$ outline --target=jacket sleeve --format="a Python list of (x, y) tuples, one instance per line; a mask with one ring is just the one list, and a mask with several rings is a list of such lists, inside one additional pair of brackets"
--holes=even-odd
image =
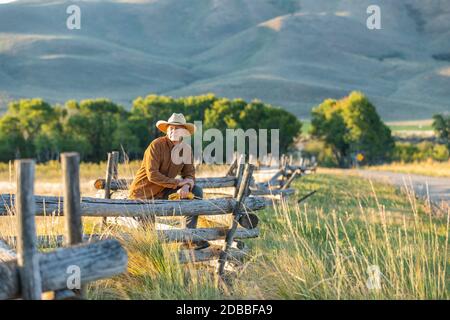
[(189, 146), (190, 159), (191, 159), (190, 163), (186, 164), (184, 164), (182, 170), (181, 169), (181, 174), (182, 178), (189, 178), (195, 181), (195, 168), (193, 160), (192, 150)]
[(153, 183), (162, 186), (162, 187), (176, 189), (178, 185), (178, 179), (168, 177), (161, 173), (159, 170), (161, 158), (161, 152), (155, 144), (151, 143), (145, 152), (144, 157), (145, 169), (148, 180)]

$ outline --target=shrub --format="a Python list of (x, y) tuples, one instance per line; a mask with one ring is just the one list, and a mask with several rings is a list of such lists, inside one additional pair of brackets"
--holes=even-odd
[(378, 163), (386, 160), (391, 157), (394, 147), (394, 143), (390, 130), (381, 120), (373, 104), (361, 92), (352, 92), (349, 96), (339, 100), (328, 99), (318, 106), (314, 108), (312, 112), (311, 131), (312, 136), (325, 142), (326, 146), (330, 148), (337, 162), (340, 167), (349, 167), (356, 155), (360, 153), (364, 155), (364, 162), (368, 164)]
[(393, 160), (399, 162), (407, 163), (418, 162), (429, 160), (440, 161), (445, 161), (449, 160), (450, 154), (446, 146), (442, 144), (435, 144), (431, 142), (422, 142), (417, 144), (407, 143), (396, 143), (393, 155)]

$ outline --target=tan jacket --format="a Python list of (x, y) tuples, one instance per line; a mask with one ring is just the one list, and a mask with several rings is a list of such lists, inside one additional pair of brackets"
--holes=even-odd
[(163, 189), (167, 188), (176, 189), (179, 182), (175, 178), (178, 174), (185, 178), (195, 179), (195, 168), (192, 161), (192, 151), (191, 154), (191, 164), (174, 164), (171, 159), (171, 152), (175, 145), (167, 136), (153, 140), (145, 152), (142, 163), (130, 187), (129, 194), (129, 199), (156, 199), (161, 198)]

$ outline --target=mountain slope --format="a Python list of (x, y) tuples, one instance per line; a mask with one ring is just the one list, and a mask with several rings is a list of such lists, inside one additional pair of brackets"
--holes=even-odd
[(374, 101), (384, 119), (391, 120), (430, 118), (433, 113), (450, 110), (450, 2), (443, 0), (378, 1), (382, 14), (382, 30), (366, 29), (367, 7), (374, 1), (366, 0), (190, 0), (184, 4), (178, 0), (122, 0), (118, 1), (78, 1), (82, 14), (82, 30), (67, 30), (66, 25), (66, 8), (73, 1), (20, 1), (0, 6), (0, 104), (15, 98), (40, 96), (52, 102), (103, 96), (127, 105), (137, 96), (152, 92), (177, 96), (211, 92), (228, 97), (257, 98), (283, 107), (301, 117), (308, 117), (311, 107), (328, 97), (339, 98), (354, 90), (362, 90)]

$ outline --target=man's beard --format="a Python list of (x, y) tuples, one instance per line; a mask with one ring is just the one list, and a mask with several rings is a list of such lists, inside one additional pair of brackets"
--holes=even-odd
[(174, 142), (178, 142), (182, 140), (183, 136), (182, 138), (182, 135), (178, 134), (175, 133), (175, 134), (168, 135), (169, 139)]
[(180, 142), (183, 138), (185, 136), (189, 135), (189, 132), (185, 129), (178, 129), (176, 130), (171, 132), (171, 134), (168, 134), (169, 139), (174, 142)]

